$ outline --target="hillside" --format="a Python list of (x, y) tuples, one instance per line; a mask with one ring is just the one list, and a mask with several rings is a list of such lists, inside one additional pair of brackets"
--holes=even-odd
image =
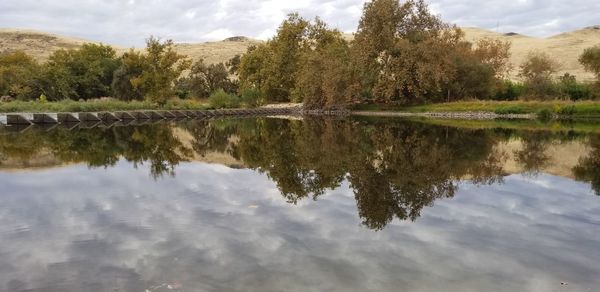
[(0, 53), (8, 51), (15, 51), (20, 50), (24, 51), (38, 60), (46, 60), (51, 53), (60, 49), (67, 49), (76, 48), (89, 41), (81, 39), (62, 36), (30, 30), (14, 29), (4, 29), (0, 28)]
[(539, 50), (547, 53), (561, 64), (560, 76), (567, 71), (582, 80), (590, 80), (594, 78), (592, 74), (585, 72), (582, 66), (579, 64), (578, 59), (585, 48), (600, 44), (600, 26), (595, 26), (561, 34), (547, 38), (536, 38), (513, 33), (509, 33), (503, 34), (479, 28), (463, 28), (467, 40), (472, 41), (487, 37), (512, 42), (511, 57), (511, 62), (514, 68), (511, 73), (512, 77), (516, 77), (519, 66), (531, 50)]
[[(487, 37), (509, 41), (512, 43), (512, 53), (511, 62), (514, 68), (510, 75), (514, 78), (517, 74), (518, 66), (523, 60), (529, 51), (534, 50), (545, 51), (561, 63), (561, 73), (568, 72), (583, 80), (589, 80), (594, 77), (589, 73), (585, 72), (577, 60), (584, 49), (600, 43), (600, 25), (560, 34), (549, 38), (538, 38), (521, 35), (517, 33), (510, 33), (504, 34), (478, 28), (463, 28), (467, 40), (472, 41)], [(0, 29), (0, 52), (6, 51), (23, 50), (32, 55), (39, 60), (45, 60), (53, 52), (62, 48), (75, 48), (88, 41), (80, 39), (27, 30), (11, 29)], [(203, 58), (209, 63), (223, 62), (238, 54), (244, 53), (249, 46), (261, 43), (261, 41), (242, 37), (234, 37), (222, 41), (199, 43), (178, 43), (175, 47), (178, 52), (189, 56), (195, 59)], [(127, 48), (115, 47), (118, 52), (124, 52)], [(345, 38), (351, 39), (353, 35), (349, 34)]]
[[(45, 61), (55, 50), (76, 48), (85, 43), (96, 43), (96, 42), (30, 30), (12, 29), (0, 29), (0, 53), (10, 51), (22, 50), (33, 56), (40, 61)], [(234, 37), (221, 41), (189, 44), (185, 43), (179, 43), (175, 45), (176, 51), (189, 56), (195, 60), (202, 58), (208, 63), (215, 63), (227, 61), (234, 56), (245, 52), (249, 46), (260, 43), (262, 41), (241, 37)], [(112, 46), (120, 53), (125, 52), (127, 48)]]

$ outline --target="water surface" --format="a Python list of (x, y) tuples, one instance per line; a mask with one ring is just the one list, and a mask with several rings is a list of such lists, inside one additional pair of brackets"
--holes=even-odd
[(71, 127), (16, 129), (0, 129), (0, 291), (597, 291), (600, 283), (600, 135), (592, 131), (561, 130), (467, 129), (394, 119), (316, 119), (295, 120), (263, 118), (93, 128)]

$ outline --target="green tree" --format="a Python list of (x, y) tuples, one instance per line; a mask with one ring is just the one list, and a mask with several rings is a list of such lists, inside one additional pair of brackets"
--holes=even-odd
[(463, 36), (460, 30), (445, 23), (438, 17), (430, 13), (426, 3), (422, 0), (410, 0), (400, 5), (396, 0), (375, 0), (365, 5), (363, 16), (359, 25), (354, 46), (355, 53), (361, 73), (363, 91), (367, 96), (374, 95), (379, 101), (401, 103), (419, 103), (427, 101), (433, 101), (439, 97), (444, 85), (450, 82), (455, 73), (452, 54), (455, 48), (460, 42)]
[(160, 105), (164, 105), (168, 99), (174, 96), (174, 84), (184, 71), (189, 68), (191, 61), (184, 56), (174, 52), (172, 39), (163, 42), (151, 36), (146, 42), (146, 54), (143, 55), (144, 69), (140, 75), (132, 78), (130, 81), (134, 88), (139, 88), (143, 94), (144, 98)]
[(184, 90), (188, 90), (192, 96), (199, 98), (206, 98), (219, 89), (221, 89), (228, 93), (236, 93), (238, 89), (238, 84), (230, 78), (229, 72), (224, 63), (212, 64), (208, 65), (203, 62), (203, 60), (199, 60), (192, 65), (188, 76), (180, 78), (177, 83), (177, 87)]
[(520, 66), (520, 71), (519, 76), (524, 79), (524, 83), (526, 92), (525, 93), (528, 97), (539, 98), (546, 98), (554, 96), (556, 93), (553, 82), (552, 75), (557, 72), (559, 68), (559, 64), (551, 58), (547, 53), (532, 51), (527, 56), (524, 62)]
[(296, 98), (303, 101), (305, 108), (314, 109), (343, 107), (358, 97), (359, 92), (349, 46), (339, 31), (329, 29), (320, 19), (316, 19), (315, 24), (310, 24), (304, 52), (301, 56), (298, 72), (296, 78), (296, 85), (293, 93)]
[(121, 65), (114, 73), (111, 87), (112, 87), (113, 96), (119, 99), (127, 101), (136, 100), (144, 100), (144, 93), (141, 87), (143, 86), (137, 82), (132, 82), (141, 76), (147, 66), (146, 65), (144, 55), (132, 49), (128, 52), (124, 53), (121, 59)]
[(115, 50), (109, 46), (94, 44), (85, 44), (78, 49), (64, 50), (60, 50), (53, 53), (50, 57), (47, 63), (43, 66), (42, 71), (37, 81), (39, 88), (50, 100), (73, 99), (87, 99), (108, 96), (111, 94), (111, 85), (114, 71), (120, 66), (120, 62), (116, 55)]
[(22, 51), (15, 52), (0, 54), (0, 96), (7, 95), (22, 100), (32, 99), (36, 97), (36, 93), (33, 82), (35, 76), (39, 70), (39, 66), (35, 60)]
[(292, 92), (296, 83), (296, 74), (298, 70), (300, 58), (303, 49), (302, 45), (307, 33), (309, 23), (297, 14), (290, 14), (286, 20), (282, 23), (277, 32), (276, 36), (265, 44), (252, 48), (241, 58), (239, 70), (239, 77), (243, 88), (253, 88), (258, 89), (261, 93), (261, 98), (265, 100), (272, 101), (283, 102), (290, 101)]
[(238, 72), (241, 61), (241, 56), (242, 55), (238, 54), (236, 55), (227, 61), (227, 63), (225, 64), (227, 68), (229, 73), (233, 75), (237, 74)]
[(591, 72), (596, 75), (597, 80), (600, 82), (600, 44), (590, 48), (585, 49), (581, 56), (580, 55), (579, 61), (584, 67), (587, 71)]
[(379, 75), (384, 65), (385, 59), (380, 59), (381, 55), (391, 51), (395, 45), (397, 38), (397, 29), (402, 17), (399, 12), (400, 8), (400, 3), (396, 0), (375, 0), (370, 2), (365, 3), (362, 16), (360, 20), (353, 45), (353, 55), (356, 60), (359, 71), (361, 89), (364, 96), (371, 97)]

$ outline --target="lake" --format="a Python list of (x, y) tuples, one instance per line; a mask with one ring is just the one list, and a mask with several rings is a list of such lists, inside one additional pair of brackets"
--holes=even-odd
[(414, 120), (391, 118), (316, 118), (260, 118), (175, 122), (146, 125), (103, 125), (88, 128), (84, 125), (0, 129), (0, 291), (449, 291), (600, 291), (600, 123), (544, 125), (539, 122), (493, 122)]

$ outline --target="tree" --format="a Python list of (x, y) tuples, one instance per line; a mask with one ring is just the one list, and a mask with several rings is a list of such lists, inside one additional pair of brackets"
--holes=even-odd
[(581, 56), (580, 55), (579, 61), (584, 67), (588, 71), (596, 75), (597, 80), (600, 82), (600, 44), (590, 48), (585, 49)]
[(265, 93), (265, 85), (268, 75), (269, 63), (271, 59), (272, 51), (270, 47), (266, 44), (259, 44), (261, 45), (249, 47), (247, 53), (242, 56), (240, 62), (238, 73), (238, 77), (240, 81), (240, 86), (242, 91), (253, 90), (258, 91), (260, 102), (266, 101), (268, 97)]
[(39, 69), (39, 66), (35, 60), (22, 51), (16, 51), (18, 52), (0, 54), (0, 96), (7, 95), (21, 100), (34, 99), (36, 94), (33, 82), (35, 75)]
[(287, 19), (280, 26), (275, 37), (264, 44), (250, 50), (241, 58), (239, 72), (239, 77), (243, 88), (254, 88), (260, 91), (262, 99), (271, 101), (284, 102), (291, 100), (291, 94), (296, 83), (296, 74), (298, 70), (300, 56), (303, 49), (302, 44), (306, 36), (307, 30), (309, 23), (298, 15), (299, 14), (289, 14)]
[(339, 31), (329, 29), (320, 19), (316, 19), (314, 24), (310, 24), (304, 52), (301, 57), (299, 69), (296, 78), (296, 85), (293, 93), (296, 98), (303, 101), (305, 108), (314, 109), (343, 107), (358, 96), (359, 90), (348, 43), (344, 39)]
[(494, 76), (499, 80), (504, 79), (512, 68), (512, 65), (509, 61), (511, 55), (510, 51), (511, 47), (511, 42), (504, 42), (500, 40), (496, 40), (489, 38), (483, 38), (477, 42), (473, 53), (481, 63), (489, 65), (493, 71)]
[(195, 97), (202, 98), (206, 98), (219, 89), (221, 89), (228, 93), (235, 93), (238, 88), (238, 84), (229, 78), (229, 72), (224, 63), (206, 65), (203, 60), (199, 60), (192, 65), (189, 75), (178, 80), (178, 88), (187, 90)]
[(353, 46), (353, 54), (358, 66), (361, 82), (362, 95), (369, 97), (373, 95), (372, 91), (378, 79), (379, 73), (382, 69), (384, 59), (380, 59), (381, 55), (392, 50), (396, 42), (398, 24), (401, 20), (401, 16), (399, 12), (400, 6), (398, 0), (375, 0), (364, 4), (363, 13), (359, 23)]
[(119, 99), (127, 101), (136, 100), (144, 100), (144, 93), (141, 87), (141, 83), (131, 82), (138, 79), (146, 69), (147, 65), (143, 54), (132, 49), (128, 52), (124, 53), (121, 59), (121, 65), (114, 73), (111, 87), (112, 87), (113, 96)]
[(449, 83), (455, 73), (452, 54), (463, 37), (462, 32), (457, 28), (444, 23), (440, 18), (431, 14), (424, 0), (410, 0), (400, 5), (394, 0), (375, 0), (365, 5), (365, 9), (357, 33), (354, 49), (361, 73), (363, 92), (368, 96), (375, 95), (379, 101), (408, 104), (435, 100), (439, 98), (445, 84)]
[(554, 86), (552, 78), (552, 74), (556, 73), (559, 67), (558, 63), (545, 53), (541, 52), (531, 51), (527, 56), (525, 60), (520, 67), (520, 72), (519, 76), (524, 79), (524, 83), (526, 90), (526, 94), (533, 97), (542, 98), (546, 98), (555, 94), (554, 90)]
[(237, 54), (229, 60), (228, 60), (226, 64), (225, 64), (227, 68), (229, 73), (232, 75), (237, 74), (238, 72), (241, 61), (241, 55), (239, 54)]
[(110, 95), (111, 91), (111, 85), (114, 71), (120, 66), (120, 62), (116, 55), (115, 50), (109, 46), (94, 44), (85, 44), (78, 49), (62, 50), (54, 52), (50, 57), (48, 62), (43, 65), (42, 71), (37, 81), (40, 90), (51, 100), (70, 99), (74, 100), (96, 98)]
[(140, 76), (135, 77), (130, 80), (134, 88), (140, 88), (143, 93), (144, 98), (160, 105), (164, 105), (168, 99), (174, 95), (173, 85), (175, 81), (179, 78), (183, 71), (189, 68), (191, 61), (184, 56), (174, 52), (172, 39), (163, 42), (151, 36), (146, 42), (146, 54), (143, 56), (144, 68)]

